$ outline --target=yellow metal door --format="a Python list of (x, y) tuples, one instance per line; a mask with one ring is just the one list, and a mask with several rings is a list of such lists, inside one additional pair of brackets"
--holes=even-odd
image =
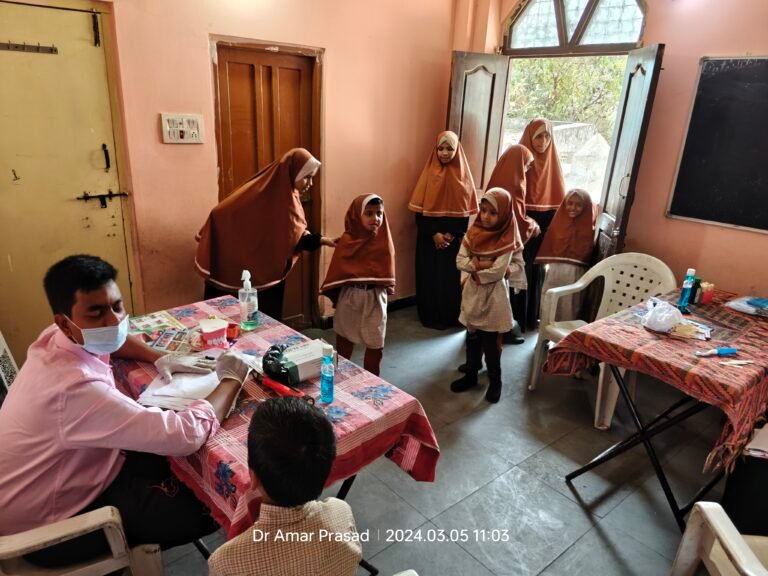
[[(0, 329), (19, 365), (26, 357), (26, 350), (43, 328), (53, 321), (41, 283), (49, 265), (69, 255), (81, 253), (97, 255), (112, 263), (119, 271), (118, 282), (128, 308), (132, 309), (123, 198), (80, 200), (76, 197), (120, 192), (104, 50), (100, 41), (100, 16), (87, 12), (12, 4), (0, 1), (0, 43), (21, 44), (21, 48), (0, 45)], [(30, 52), (29, 45), (43, 48), (55, 46), (58, 53)]]

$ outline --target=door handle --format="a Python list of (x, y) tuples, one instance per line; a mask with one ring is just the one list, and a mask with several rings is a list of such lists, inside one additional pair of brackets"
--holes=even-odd
[(107, 172), (108, 173), (111, 167), (110, 156), (108, 147), (106, 143), (103, 143), (101, 147), (104, 155), (105, 163), (105, 172)]

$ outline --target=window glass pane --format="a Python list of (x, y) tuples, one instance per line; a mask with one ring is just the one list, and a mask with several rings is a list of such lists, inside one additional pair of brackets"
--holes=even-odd
[(586, 6), (589, 0), (565, 0), (565, 16), (567, 35), (569, 39), (571, 38)]
[(581, 44), (632, 43), (637, 42), (639, 38), (643, 21), (643, 14), (635, 0), (600, 0), (586, 28)]
[(557, 26), (554, 8), (553, 0), (532, 0), (515, 23), (511, 31), (511, 48), (522, 48), (552, 46), (558, 46)]

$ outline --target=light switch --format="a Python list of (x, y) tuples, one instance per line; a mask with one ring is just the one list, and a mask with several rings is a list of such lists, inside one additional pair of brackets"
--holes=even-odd
[(203, 143), (203, 118), (201, 114), (183, 114), (161, 113), (161, 124), (163, 135), (163, 142), (174, 144), (198, 144)]

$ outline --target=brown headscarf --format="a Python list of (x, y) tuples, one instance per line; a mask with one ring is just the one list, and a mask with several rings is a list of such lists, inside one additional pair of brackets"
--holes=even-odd
[(195, 262), (196, 269), (209, 283), (222, 290), (235, 291), (239, 289), (242, 269), (251, 271), (253, 287), (261, 289), (276, 285), (287, 276), (298, 256), (296, 248), (307, 227), (304, 211), (295, 184), (296, 180), (315, 171), (321, 164), (304, 148), (293, 148), (280, 159), (268, 165), (255, 176), (214, 207), (198, 236), (199, 242)]
[[(568, 263), (589, 266), (593, 250), (595, 224), (599, 209), (586, 191), (579, 189), (572, 189), (566, 195), (551, 222), (535, 260), (535, 264), (558, 263)], [(578, 195), (582, 200), (584, 208), (581, 214), (575, 218), (571, 218), (566, 212), (565, 205), (567, 200), (574, 195)]]
[[(551, 122), (542, 118), (533, 120), (527, 125), (519, 142), (528, 148), (533, 153), (534, 163), (527, 175), (527, 181), (526, 210), (531, 211), (547, 211), (556, 210), (560, 205), (565, 194), (565, 185), (561, 167), (555, 144)], [(550, 144), (543, 153), (538, 153), (533, 146), (533, 138), (545, 129), (552, 138)]]
[(515, 143), (509, 147), (498, 160), (487, 184), (488, 189), (498, 187), (508, 191), (513, 199), (513, 208), (522, 242), (526, 243), (530, 238), (537, 225), (526, 213), (526, 168), (533, 160), (533, 154), (524, 146)]
[(375, 234), (363, 227), (362, 216), (367, 205), (374, 198), (382, 199), (378, 195), (370, 194), (356, 197), (348, 209), (345, 218), (345, 231), (337, 244), (323, 284), (319, 293), (330, 298), (335, 306), (341, 287), (351, 284), (363, 284), (376, 285), (395, 288), (395, 256), (394, 247), (385, 212), (381, 226)]
[[(408, 208), (412, 211), (431, 217), (466, 217), (477, 213), (478, 205), (474, 183), (466, 157), (457, 135), (449, 130), (439, 133), (437, 141), (414, 189)], [(448, 142), (456, 152), (448, 164), (441, 164), (437, 154), (437, 148), (444, 142)]]
[(465, 236), (463, 242), (474, 256), (497, 257), (503, 254), (522, 250), (523, 246), (513, 212), (511, 195), (506, 190), (499, 188), (492, 188), (482, 196), (481, 201), (485, 200), (492, 204), (498, 213), (498, 222), (492, 229), (483, 228), (479, 216), (470, 227)]

